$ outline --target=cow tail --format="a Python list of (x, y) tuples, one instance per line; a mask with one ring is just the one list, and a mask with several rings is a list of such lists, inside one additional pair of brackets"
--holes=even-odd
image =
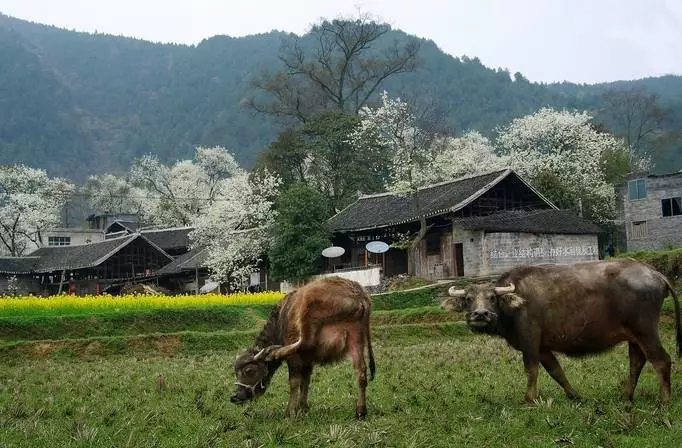
[(677, 294), (673, 286), (667, 278), (661, 274), (667, 286), (674, 301), (675, 318), (676, 328), (676, 342), (677, 354), (678, 358), (682, 357), (682, 334), (680, 310), (679, 299)]
[(676, 338), (677, 354), (678, 358), (682, 357), (682, 331), (681, 324), (680, 309), (679, 300), (675, 290), (670, 283), (668, 285), (672, 296), (674, 300), (675, 315), (676, 325)]
[(371, 340), (370, 317), (371, 298), (369, 301), (369, 306), (365, 308), (364, 318), (365, 324), (366, 341), (369, 361), (370, 381), (374, 379), (376, 369)]

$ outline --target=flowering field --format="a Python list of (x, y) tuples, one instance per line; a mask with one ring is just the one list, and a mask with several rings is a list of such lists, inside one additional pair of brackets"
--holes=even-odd
[(108, 295), (86, 296), (75, 296), (65, 295), (46, 297), (0, 297), (0, 317), (81, 315), (85, 314), (108, 313), (174, 308), (202, 308), (215, 306), (261, 304), (275, 304), (285, 295), (277, 290), (257, 293), (238, 293), (226, 295), (217, 294), (172, 296), (160, 295), (134, 295), (112, 296)]

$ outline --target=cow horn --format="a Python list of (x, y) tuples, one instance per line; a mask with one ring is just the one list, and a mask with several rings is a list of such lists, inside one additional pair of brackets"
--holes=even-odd
[(455, 287), (453, 286), (448, 289), (448, 293), (450, 296), (457, 297), (462, 297), (466, 295), (466, 290), (460, 289), (455, 289)]
[(515, 287), (513, 283), (512, 282), (509, 286), (503, 287), (495, 287), (494, 289), (496, 294), (504, 294), (511, 293), (515, 291)]
[(266, 350), (267, 349), (262, 349), (254, 356), (254, 360), (259, 360), (263, 355)]

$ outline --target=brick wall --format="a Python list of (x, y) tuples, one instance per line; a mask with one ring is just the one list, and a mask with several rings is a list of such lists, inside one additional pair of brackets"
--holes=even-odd
[(454, 242), (463, 242), (464, 268), (464, 276), (488, 275), (501, 273), (516, 266), (524, 264), (557, 263), (565, 264), (598, 259), (598, 240), (596, 235), (541, 235), (521, 233), (488, 233), (477, 231), (467, 231), (456, 229), (454, 233)]
[[(619, 199), (622, 203), (622, 217), (626, 231), (627, 250), (634, 251), (648, 249), (656, 250), (665, 248), (669, 246), (682, 246), (682, 216), (663, 217), (661, 200), (674, 197), (682, 197), (682, 174), (676, 175), (645, 178), (647, 194), (645, 198), (631, 201), (628, 197), (627, 183), (622, 187), (618, 189)], [(640, 237), (633, 234), (632, 229), (632, 222), (646, 221), (646, 236)]]

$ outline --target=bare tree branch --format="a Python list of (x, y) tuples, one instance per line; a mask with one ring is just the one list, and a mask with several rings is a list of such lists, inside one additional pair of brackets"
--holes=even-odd
[(378, 90), (384, 81), (397, 74), (412, 71), (416, 68), (420, 42), (415, 38), (408, 38), (406, 42), (386, 43), (386, 37), (391, 30), (390, 25), (379, 23), (366, 14), (360, 14), (357, 18), (326, 20), (312, 27), (309, 34), (301, 38), (295, 37), (283, 42), (279, 56), (284, 68), (275, 74), (264, 73), (252, 80), (252, 86), (256, 94), (246, 102), (256, 111), (274, 116), (284, 121), (293, 120), (304, 123), (312, 116), (329, 109), (356, 114)]

